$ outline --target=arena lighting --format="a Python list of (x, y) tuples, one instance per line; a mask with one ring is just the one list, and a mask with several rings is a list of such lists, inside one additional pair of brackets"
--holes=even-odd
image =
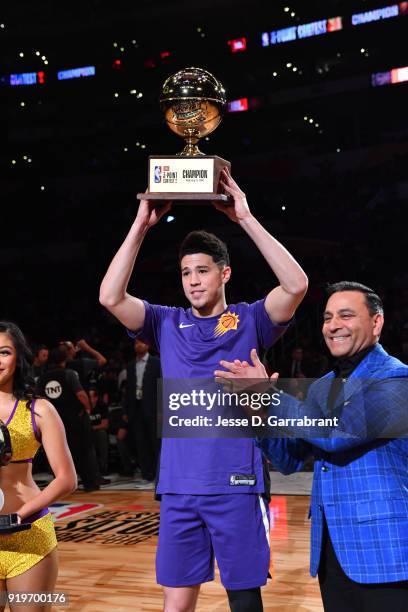
[(373, 73), (371, 76), (371, 83), (373, 87), (379, 86), (396, 84), (406, 82), (408, 81), (408, 66), (405, 67), (395, 68), (389, 71), (377, 73)]
[(9, 78), (9, 84), (12, 86), (33, 85), (40, 84), (44, 84), (45, 80), (44, 72), (40, 71), (41, 72), (34, 72), (15, 74), (11, 74)]
[(243, 98), (235, 100), (229, 102), (228, 107), (228, 112), (238, 112), (247, 111), (248, 109), (248, 98)]
[(360, 13), (352, 14), (351, 18), (351, 22), (353, 26), (374, 22), (391, 18), (406, 14), (408, 13), (408, 2), (401, 2), (401, 3), (367, 11)]
[(241, 37), (241, 38), (229, 40), (228, 44), (232, 53), (236, 53), (238, 52), (245, 51), (247, 48), (247, 42), (246, 37)]
[(262, 46), (266, 46), (294, 41), (300, 39), (308, 38), (324, 34), (341, 30), (343, 28), (342, 21), (342, 17), (333, 17), (335, 18), (324, 19), (304, 24), (289, 27), (267, 33), (267, 32), (262, 33)]
[(58, 80), (65, 80), (84, 77), (94, 76), (96, 71), (95, 66), (84, 66), (86, 67), (75, 68), (57, 72), (57, 76)]
[(406, 67), (393, 69), (391, 72), (391, 80), (392, 84), (400, 83), (408, 81), (408, 66)]

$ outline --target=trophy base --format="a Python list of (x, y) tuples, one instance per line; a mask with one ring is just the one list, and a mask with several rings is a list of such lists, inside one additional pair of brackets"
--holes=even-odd
[(220, 183), (222, 169), (226, 167), (230, 169), (231, 165), (228, 161), (215, 155), (209, 156), (180, 156), (176, 155), (164, 156), (151, 155), (149, 159), (148, 189), (146, 194), (138, 194), (138, 199), (159, 200), (199, 204), (203, 204), (217, 201), (227, 203), (232, 202), (232, 198), (224, 193)]
[(142, 200), (167, 201), (171, 201), (175, 203), (193, 202), (196, 204), (206, 204), (217, 201), (227, 204), (232, 204), (232, 198), (224, 194), (214, 193), (184, 193), (165, 192), (161, 193), (137, 193), (137, 199)]
[(18, 519), (17, 514), (7, 514), (1, 515), (0, 513), (0, 536), (3, 535), (17, 532), (27, 530), (31, 528), (31, 523), (18, 523)]

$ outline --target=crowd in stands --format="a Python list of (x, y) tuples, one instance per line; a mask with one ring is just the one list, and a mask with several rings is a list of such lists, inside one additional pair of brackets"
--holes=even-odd
[[(160, 443), (156, 430), (157, 412), (157, 381), (160, 377), (160, 359), (149, 353), (147, 345), (138, 340), (133, 343), (133, 356), (127, 351), (116, 350), (107, 358), (84, 339), (74, 341), (60, 341), (51, 351), (44, 343), (33, 347), (33, 361), (31, 374), (34, 382), (36, 394), (52, 402), (61, 417), (65, 427), (68, 445), (71, 451), (76, 468), (86, 492), (97, 490), (103, 485), (110, 484), (109, 473), (116, 472), (120, 476), (131, 477), (140, 474), (136, 487), (152, 489), (156, 473)], [(37, 472), (50, 469), (44, 461), (44, 455), (37, 456), (35, 468)]]

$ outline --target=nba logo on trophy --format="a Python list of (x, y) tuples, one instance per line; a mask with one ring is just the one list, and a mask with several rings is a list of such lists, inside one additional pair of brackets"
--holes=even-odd
[(161, 183), (162, 177), (161, 178), (161, 173), (162, 167), (160, 166), (155, 166), (154, 169), (154, 182), (157, 183)]

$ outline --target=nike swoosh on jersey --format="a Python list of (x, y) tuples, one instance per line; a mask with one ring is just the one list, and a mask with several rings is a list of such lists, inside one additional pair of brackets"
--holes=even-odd
[(180, 329), (182, 329), (190, 327), (196, 325), (194, 324), (188, 324), (180, 323), (179, 326)]

